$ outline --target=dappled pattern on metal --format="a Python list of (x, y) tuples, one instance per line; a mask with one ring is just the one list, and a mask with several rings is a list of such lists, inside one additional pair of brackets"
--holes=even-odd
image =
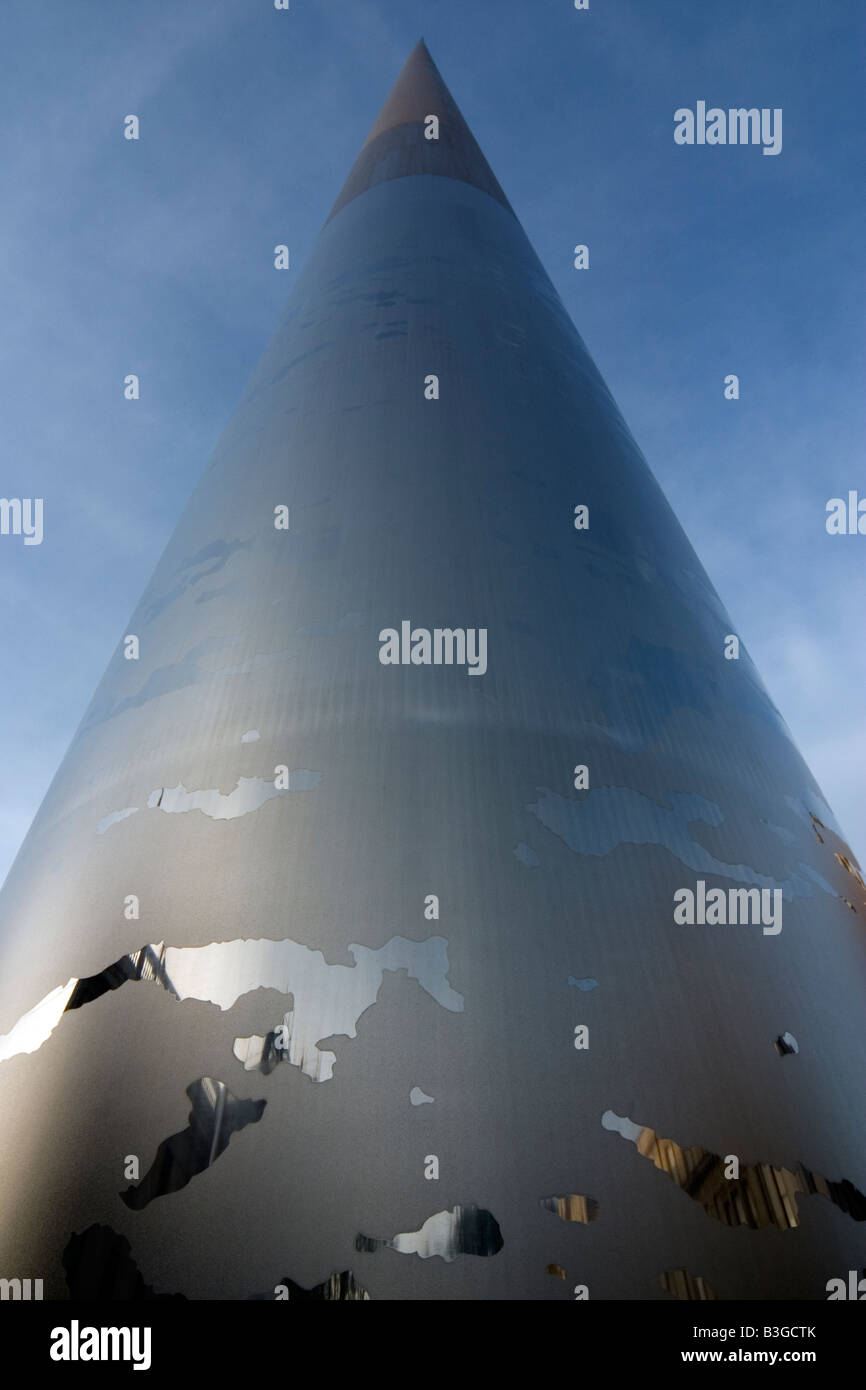
[[(866, 1117), (860, 1105), (866, 954), (864, 877), (741, 641), (738, 660), (724, 654), (735, 628), (425, 47), (412, 53), (292, 291), (276, 330), (125, 631), (138, 639), (135, 660), (119, 644), (0, 894), (0, 1167), (4, 1192), (0, 1276), (39, 1274), (47, 1297), (399, 1299), (823, 1299), (828, 1277), (863, 1266)], [(675, 894), (696, 909), (676, 920)]]

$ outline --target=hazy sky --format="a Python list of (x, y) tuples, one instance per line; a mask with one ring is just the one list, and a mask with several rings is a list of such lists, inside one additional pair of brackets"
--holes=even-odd
[[(0, 398), (2, 409), (1, 497), (44, 497), (43, 545), (0, 536), (0, 878), (5, 874), (184, 503), (270, 335), (290, 287), (405, 57), (422, 34), (710, 575), (861, 862), (866, 856), (866, 650), (862, 630), (866, 537), (826, 535), (825, 502), (866, 486), (864, 461), (864, 46), (866, 7), (861, 0), (593, 0), (583, 13), (569, 0), (292, 0), (288, 13), (260, 0), (4, 0), (0, 14)], [(679, 147), (673, 142), (674, 110), (696, 104), (783, 108), (783, 152), (770, 158), (754, 147)], [(741, 400), (725, 401), (722, 381), (732, 371), (741, 377)], [(273, 246), (290, 245), (293, 270), (274, 271)], [(123, 400), (123, 377), (141, 376), (141, 401)], [(573, 270), (572, 247), (590, 245), (590, 271)], [(141, 140), (123, 140), (123, 118), (140, 116)]]

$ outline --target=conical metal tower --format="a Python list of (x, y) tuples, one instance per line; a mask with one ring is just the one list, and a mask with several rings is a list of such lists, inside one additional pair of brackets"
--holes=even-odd
[(698, 560), (423, 44), (417, 45), (382, 111), (294, 289), (276, 334), (139, 603), (9, 876), (0, 903), (1, 1277), (44, 1280), (45, 1296), (267, 1298), (521, 1299), (820, 1298), (829, 1279), (866, 1264), (866, 1123), (859, 1097), (866, 979), (865, 894), (856, 864)]

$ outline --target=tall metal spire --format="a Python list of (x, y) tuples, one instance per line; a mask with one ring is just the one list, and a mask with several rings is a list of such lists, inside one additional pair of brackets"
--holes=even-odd
[(432, 1299), (655, 1298), (710, 1289), (727, 1298), (823, 1298), (828, 1276), (860, 1267), (866, 1202), (866, 1114), (853, 1098), (862, 1090), (866, 886), (829, 810), (605, 384), (422, 44), (411, 55), (295, 285), (275, 334), (130, 621), (0, 895), (0, 1274), (44, 1277), (46, 1299), (77, 1292), (126, 1297), (140, 1286), (202, 1298), (246, 1298), (284, 1283), (337, 1298)]
[[(433, 60), (422, 37), (409, 55), (376, 120), (331, 212), (330, 218), (351, 200), (379, 182), (415, 174), (431, 174), (462, 180), (486, 192), (510, 209), (508, 201)], [(438, 129), (434, 135), (427, 123), (429, 116), (438, 117)]]

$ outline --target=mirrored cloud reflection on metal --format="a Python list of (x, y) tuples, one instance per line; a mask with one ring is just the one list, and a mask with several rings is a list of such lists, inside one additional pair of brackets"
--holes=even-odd
[[(182, 813), (197, 810), (214, 820), (234, 819), (256, 811), (269, 800), (295, 792), (314, 790), (320, 784), (321, 774), (318, 770), (300, 768), (288, 770), (286, 787), (277, 786), (274, 779), (240, 777), (232, 792), (224, 794), (217, 789), (208, 789), (189, 791), (180, 783), (175, 787), (162, 787), (154, 789), (147, 798), (147, 808), (169, 813)], [(106, 814), (96, 825), (96, 834), (102, 835), (115, 824), (136, 813), (138, 807), (129, 807)], [(256, 741), (245, 734), (241, 742)], [(257, 731), (249, 731), (258, 739)]]
[(147, 804), (150, 809), (157, 808), (166, 813), (183, 813), (197, 809), (214, 820), (233, 819), (257, 810), (268, 800), (295, 791), (314, 790), (319, 784), (322, 775), (318, 771), (300, 768), (289, 770), (287, 788), (277, 787), (273, 779), (240, 777), (233, 791), (224, 795), (217, 789), (189, 791), (181, 784), (175, 787), (158, 788), (149, 794)]
[(780, 888), (786, 898), (814, 896), (816, 887), (835, 896), (832, 886), (810, 865), (799, 861), (785, 880), (759, 873), (746, 864), (732, 864), (718, 859), (691, 835), (690, 826), (698, 821), (717, 828), (725, 822), (720, 806), (696, 794), (668, 793), (665, 807), (629, 787), (599, 787), (576, 801), (541, 786), (538, 800), (526, 808), (574, 852), (603, 858), (623, 844), (657, 845), (667, 850), (689, 868), (701, 873), (709, 873), (766, 888)]
[[(317, 1082), (331, 1079), (335, 1053), (318, 1050), (317, 1041), (337, 1034), (355, 1038), (358, 1019), (377, 999), (385, 971), (404, 971), (442, 1007), (452, 1012), (463, 1012), (464, 998), (448, 984), (447, 939), (437, 936), (418, 942), (395, 936), (378, 950), (355, 944), (347, 948), (356, 961), (353, 966), (327, 964), (323, 954), (290, 940), (237, 940), (198, 947), (167, 947), (160, 941), (122, 958), (96, 976), (70, 980), (49, 994), (17, 1022), (10, 1033), (0, 1038), (0, 1061), (37, 1050), (53, 1032), (64, 1012), (90, 1002), (130, 981), (155, 981), (176, 998), (212, 1002), (225, 1012), (244, 994), (270, 987), (294, 998), (295, 1009), (284, 1017), (290, 1024), (284, 1058)], [(236, 1039), (234, 1052), (246, 1069), (269, 1070), (278, 1059), (269, 1033), (266, 1038)]]
[(364, 1253), (372, 1253), (381, 1248), (388, 1248), (403, 1254), (417, 1254), (422, 1260), (438, 1256), (448, 1263), (462, 1255), (491, 1256), (498, 1253), (504, 1243), (498, 1223), (493, 1215), (485, 1209), (471, 1206), (457, 1206), (450, 1211), (441, 1211), (428, 1218), (419, 1230), (397, 1234), (390, 1238), (375, 1238), (360, 1234), (356, 1237), (355, 1249)]
[(738, 1178), (725, 1178), (726, 1159), (696, 1146), (684, 1150), (675, 1140), (659, 1138), (653, 1129), (636, 1123), (609, 1110), (602, 1117), (602, 1126), (635, 1144), (641, 1156), (650, 1159), (656, 1168), (668, 1174), (675, 1183), (711, 1217), (728, 1226), (788, 1230), (798, 1227), (798, 1196), (821, 1194), (857, 1222), (866, 1220), (866, 1196), (847, 1180), (831, 1181), (799, 1164), (794, 1171), (766, 1164), (740, 1165)]

